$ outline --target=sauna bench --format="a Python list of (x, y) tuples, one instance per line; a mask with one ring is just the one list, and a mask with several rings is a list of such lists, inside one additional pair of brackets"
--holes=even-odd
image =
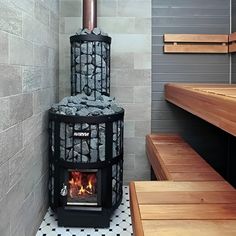
[(199, 117), (236, 137), (236, 85), (226, 84), (195, 84), (173, 83), (169, 83), (165, 85), (165, 96), (166, 100), (191, 113)]
[(220, 176), (199, 154), (187, 143), (177, 134), (151, 134), (146, 136), (146, 152), (149, 162), (157, 180), (184, 181), (224, 181), (223, 177)]
[(220, 236), (224, 235), (231, 236), (236, 236), (236, 190), (228, 183), (224, 181), (188, 182), (160, 181), (143, 181), (139, 182), (130, 182), (130, 199), (132, 222), (134, 234), (136, 236), (200, 236)]

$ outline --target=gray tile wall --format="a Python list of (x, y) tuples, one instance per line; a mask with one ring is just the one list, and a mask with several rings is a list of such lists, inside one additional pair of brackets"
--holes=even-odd
[(47, 130), (47, 110), (56, 99), (58, 95), (58, 70), (59, 65), (58, 61), (59, 47), (58, 37), (59, 31), (59, 19), (58, 21), (59, 4), (57, 0), (46, 1), (38, 0), (5, 0), (0, 2), (0, 105), (0, 196), (0, 236), (34, 236), (47, 208), (47, 147), (48, 143)]
[(164, 84), (170, 82), (182, 82), (191, 83), (195, 82), (208, 83), (229, 83), (229, 55), (224, 55), (216, 54), (212, 55), (208, 54), (163, 54), (163, 34), (167, 33), (182, 34), (180, 33), (193, 34), (229, 34), (230, 30), (230, 0), (180, 0), (176, 1), (172, 0), (153, 0), (152, 3), (152, 121), (151, 126), (152, 132), (178, 132), (211, 163), (220, 171), (225, 171), (221, 168), (222, 162), (222, 156), (225, 156), (224, 147), (226, 146), (221, 132), (208, 124), (171, 104), (165, 101), (164, 96)]
[[(112, 37), (112, 49), (111, 58), (112, 62), (111, 73), (111, 95), (116, 97), (117, 101), (125, 108), (125, 133), (124, 178), (126, 184), (131, 180), (143, 180), (149, 178), (149, 168), (145, 153), (145, 134), (150, 133), (151, 109), (151, 0), (98, 0), (98, 25)], [(60, 90), (59, 92), (60, 98), (70, 95), (70, 49), (69, 36), (73, 35), (81, 26), (82, 20), (81, 8), (82, 4), (82, 0), (60, 0)]]

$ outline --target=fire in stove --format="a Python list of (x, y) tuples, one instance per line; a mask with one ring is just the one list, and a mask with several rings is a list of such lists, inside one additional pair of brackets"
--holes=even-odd
[(68, 200), (67, 204), (70, 205), (79, 205), (87, 203), (89, 205), (97, 205), (97, 176), (96, 172), (88, 172), (76, 171), (72, 170), (74, 171), (69, 171), (69, 178), (68, 183), (69, 189)]

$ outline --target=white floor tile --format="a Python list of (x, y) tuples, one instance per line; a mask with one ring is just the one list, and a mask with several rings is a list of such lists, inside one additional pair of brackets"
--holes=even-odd
[(133, 235), (131, 223), (130, 211), (129, 206), (129, 194), (128, 196), (129, 188), (126, 186), (124, 186), (123, 191), (123, 199), (121, 205), (115, 211), (111, 218), (110, 228), (106, 229), (83, 228), (66, 228), (57, 226), (56, 216), (54, 212), (50, 209), (48, 210), (40, 227), (40, 229), (35, 236), (129, 236)]

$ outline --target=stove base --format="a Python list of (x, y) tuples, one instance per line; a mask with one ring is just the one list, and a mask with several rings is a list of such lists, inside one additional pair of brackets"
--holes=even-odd
[(110, 225), (110, 220), (111, 210), (101, 209), (101, 211), (93, 210), (86, 211), (76, 210), (72, 210), (59, 207), (57, 211), (58, 219), (58, 226), (65, 227), (77, 227), (104, 228), (108, 228)]

